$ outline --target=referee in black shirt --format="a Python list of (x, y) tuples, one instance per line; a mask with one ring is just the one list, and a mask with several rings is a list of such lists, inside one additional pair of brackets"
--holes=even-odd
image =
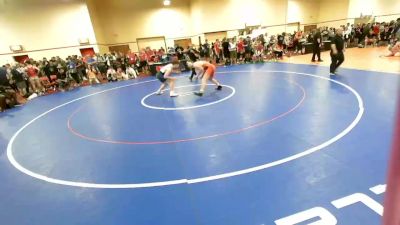
[(322, 38), (319, 28), (314, 31), (313, 42), (313, 51), (312, 62), (315, 62), (315, 56), (317, 56), (319, 62), (323, 62), (323, 60), (321, 60), (321, 53), (320, 49), (322, 45)]
[(337, 30), (336, 28), (336, 34), (331, 39), (331, 51), (330, 53), (332, 62), (330, 66), (330, 75), (335, 75), (335, 73), (337, 69), (344, 61), (344, 56), (343, 52), (344, 48), (343, 31), (343, 29), (342, 28), (338, 28)]

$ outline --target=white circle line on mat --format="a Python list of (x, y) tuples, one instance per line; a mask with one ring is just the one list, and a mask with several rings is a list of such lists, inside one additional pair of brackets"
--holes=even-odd
[[(223, 98), (216, 101), (211, 102), (198, 105), (181, 107), (161, 107), (149, 105), (144, 101), (151, 96), (156, 95), (156, 92), (151, 93), (142, 98), (141, 102), (142, 106), (146, 107), (147, 108), (159, 110), (165, 110), (169, 111), (176, 110), (176, 111), (181, 110), (185, 110), (199, 108), (208, 106), (223, 102), (227, 100), (233, 96), (236, 92), (235, 88), (231, 86), (227, 85), (220, 85), (227, 88), (231, 90), (232, 92), (227, 96)], [(187, 87), (201, 86), (200, 85), (202, 84), (196, 84), (194, 85), (188, 85), (176, 87), (174, 88), (177, 89)], [(199, 98), (192, 93), (190, 94), (192, 94), (194, 98)], [(181, 98), (182, 97), (188, 95), (187, 91)], [(211, 84), (207, 84), (207, 86), (216, 86)], [(179, 98), (181, 96), (179, 96), (175, 98)]]
[(301, 152), (272, 162), (249, 168), (215, 175), (190, 179), (181, 179), (157, 182), (139, 183), (115, 183), (111, 184), (103, 183), (92, 183), (71, 181), (53, 178), (40, 174), (34, 172), (22, 166), (13, 156), (12, 147), (17, 136), (27, 127), (38, 119), (59, 108), (72, 103), (94, 95), (121, 88), (134, 85), (155, 81), (155, 79), (138, 83), (116, 87), (91, 94), (75, 99), (55, 107), (41, 114), (30, 121), (20, 128), (11, 138), (7, 146), (7, 158), (13, 166), (21, 172), (27, 175), (40, 180), (51, 183), (68, 186), (88, 188), (111, 189), (145, 188), (175, 185), (180, 184), (192, 184), (211, 181), (251, 173), (284, 164), (289, 162), (306, 156), (321, 150), (337, 141), (349, 133), (354, 129), (361, 119), (364, 112), (364, 106), (363, 101), (358, 92), (348, 85), (332, 79), (312, 74), (286, 71), (231, 71), (229, 72), (220, 72), (223, 73), (244, 73), (253, 72), (276, 73), (296, 74), (326, 80), (335, 83), (344, 87), (354, 94), (358, 102), (358, 106), (359, 110), (354, 120), (343, 131), (326, 141), (318, 145), (305, 150)]

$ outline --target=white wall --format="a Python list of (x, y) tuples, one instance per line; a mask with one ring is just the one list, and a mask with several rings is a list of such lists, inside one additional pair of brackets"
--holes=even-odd
[[(173, 0), (171, 7), (162, 7), (162, 0), (70, 0), (66, 1), (56, 0), (9, 0), (0, 2), (0, 53), (10, 53), (9, 45), (23, 45), (27, 51), (39, 49), (78, 45), (78, 38), (87, 37), (93, 43), (112, 44), (136, 41), (136, 38), (162, 36), (166, 37), (167, 46), (172, 46), (175, 39), (192, 38), (192, 43), (197, 45), (199, 36), (204, 40), (203, 33), (210, 32), (241, 29), (248, 25), (260, 25), (264, 26), (298, 22), (303, 24), (354, 17), (358, 17), (360, 13), (378, 15), (384, 14), (399, 13), (400, 5), (400, 0), (255, 0)], [(79, 47), (28, 53), (30, 57), (39, 58), (57, 55), (64, 57), (73, 54), (80, 54)], [(286, 26), (273, 26), (266, 29), (269, 34), (274, 34), (285, 31)], [(322, 23), (318, 26), (337, 26), (347, 23), (347, 19), (342, 21)], [(12, 55), (0, 56), (0, 63), (13, 61)], [(399, 16), (378, 17), (378, 21), (394, 19)], [(108, 46), (98, 45), (95, 49), (100, 48), (102, 52), (108, 51)], [(136, 43), (130, 43), (131, 50), (138, 51)]]
[[(339, 21), (319, 23), (318, 26), (324, 26), (335, 27), (346, 24), (347, 22), (352, 23), (355, 21), (352, 19), (346, 19), (349, 18), (357, 18), (361, 15), (370, 15), (377, 16), (375, 20), (380, 22), (394, 20), (400, 16), (400, 0), (337, 0), (333, 1), (329, 0), (321, 0), (320, 3), (319, 17), (318, 21), (320, 22), (325, 21), (343, 19)], [(380, 15), (386, 15), (389, 14), (396, 14), (398, 15), (386, 16), (378, 16)]]
[(389, 14), (400, 13), (400, 1), (398, 0), (350, 0), (349, 3), (348, 17), (352, 18), (353, 17), (358, 17), (361, 15), (359, 14), (368, 15), (382, 15)]
[(314, 23), (318, 22), (319, 19), (320, 1), (314, 0), (288, 0), (287, 19), (287, 23), (299, 22), (303, 24), (307, 24)]
[[(11, 53), (9, 45), (22, 45), (26, 51), (41, 49), (55, 48), (63, 46), (74, 46), (79, 45), (79, 38), (89, 38), (91, 43), (97, 43), (85, 2), (76, 0), (68, 2), (50, 1), (43, 1), (41, 6), (37, 1), (27, 0), (13, 0), (1, 5), (0, 22), (0, 54)], [(24, 53), (35, 59), (54, 56), (58, 55), (64, 57), (74, 54), (80, 55), (79, 46), (73, 48), (69, 48), (53, 50)], [(0, 64), (8, 63), (14, 61), (12, 55), (0, 55)]]
[[(138, 38), (143, 38), (161, 36), (165, 36), (168, 43), (173, 45), (173, 38), (177, 38), (185, 36), (191, 35), (190, 16), (190, 1), (184, 0), (173, 0), (171, 6), (167, 7), (162, 7), (162, 1), (145, 0), (87, 0), (94, 27), (96, 34), (102, 42), (109, 44), (121, 43), (134, 41)], [(132, 50), (137, 51), (137, 44), (129, 44)], [(107, 48), (102, 48), (103, 51), (107, 51)]]
[(245, 0), (247, 1), (239, 0), (193, 0), (191, 3), (191, 17), (193, 29), (193, 32), (200, 33), (222, 31), (237, 29), (243, 29), (247, 25), (268, 25), (281, 24), (285, 23), (285, 20), (287, 8), (287, 1), (281, 0)]
[[(324, 22), (323, 23), (319, 23), (318, 26), (339, 27), (337, 26), (343, 25), (347, 23), (346, 19), (348, 15), (349, 0), (337, 0), (333, 1), (329, 0), (321, 0), (320, 2), (320, 6), (318, 22)], [(337, 19), (344, 19), (340, 21), (328, 22), (323, 21), (339, 20)]]

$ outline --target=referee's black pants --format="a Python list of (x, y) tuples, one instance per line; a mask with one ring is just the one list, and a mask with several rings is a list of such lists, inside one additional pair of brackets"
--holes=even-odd
[(321, 61), (321, 53), (319, 45), (313, 45), (313, 52), (312, 61), (315, 61), (315, 56), (319, 57), (318, 58), (318, 61)]
[(334, 55), (331, 50), (330, 56), (331, 56), (330, 74), (331, 73), (335, 73), (335, 72), (340, 65), (344, 62), (344, 55), (342, 51), (337, 51), (339, 52), (335, 55)]

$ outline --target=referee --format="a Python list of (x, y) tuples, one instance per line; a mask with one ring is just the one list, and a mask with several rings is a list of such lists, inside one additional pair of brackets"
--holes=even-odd
[(343, 28), (339, 28), (336, 30), (336, 34), (331, 38), (331, 50), (330, 54), (331, 58), (330, 73), (331, 76), (337, 74), (335, 74), (337, 69), (344, 61), (344, 56), (343, 52), (344, 48), (343, 32)]
[(313, 42), (313, 51), (312, 62), (315, 62), (315, 56), (319, 57), (318, 58), (318, 62), (323, 62), (323, 60), (321, 60), (321, 53), (320, 49), (322, 46), (322, 38), (319, 28), (314, 31)]

